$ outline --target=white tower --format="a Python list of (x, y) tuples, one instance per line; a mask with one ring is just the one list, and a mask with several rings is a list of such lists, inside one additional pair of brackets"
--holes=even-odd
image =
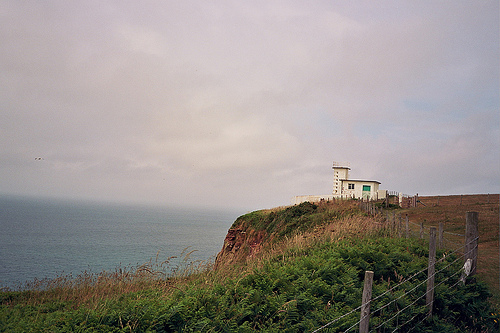
[(333, 162), (334, 177), (333, 182), (333, 195), (336, 195), (341, 196), (343, 193), (342, 184), (342, 180), (346, 180), (349, 179), (349, 173), (350, 167), (349, 163), (347, 163)]

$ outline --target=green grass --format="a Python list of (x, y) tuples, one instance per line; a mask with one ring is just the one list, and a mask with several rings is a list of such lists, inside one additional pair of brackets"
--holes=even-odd
[[(424, 295), (428, 249), (422, 240), (389, 237), (383, 227), (360, 233), (366, 226), (356, 229), (354, 224), (377, 223), (349, 206), (327, 207), (305, 205), (297, 209), (253, 212), (235, 222), (236, 226), (247, 224), (274, 232), (283, 232), (268, 250), (252, 261), (223, 266), (215, 271), (211, 263), (191, 263), (187, 261), (172, 266), (169, 260), (156, 260), (137, 268), (93, 275), (88, 273), (76, 278), (64, 277), (38, 285), (34, 284), (26, 291), (0, 291), (0, 332), (7, 332), (278, 332), (309, 332), (333, 321), (323, 332), (340, 332), (356, 324), (360, 316), (359, 309), (339, 320), (334, 320), (360, 307), (364, 273), (368, 269), (375, 272), (370, 327), (390, 332), (396, 329), (405, 332), (412, 328), (414, 332), (498, 332), (500, 316), (487, 300), (490, 295), (485, 285), (472, 277), (463, 285), (457, 281), (462, 263), (458, 256), (439, 250), (437, 258), (443, 258), (436, 267), (437, 271), (434, 314), (430, 321), (424, 320), (426, 312)], [(289, 228), (285, 223), (295, 224), (299, 220), (309, 225), (304, 230), (306, 237)]]
[[(405, 278), (425, 269), (427, 263), (425, 246), (415, 240), (380, 238), (359, 238), (332, 242), (316, 242), (307, 247), (289, 248), (283, 253), (261, 261), (259, 267), (235, 272), (221, 272), (207, 271), (181, 278), (174, 288), (155, 287), (151, 285), (141, 290), (104, 298), (94, 302), (77, 306), (70, 299), (59, 300), (46, 296), (40, 299), (32, 293), (50, 293), (50, 291), (31, 291), (3, 293), (0, 317), (0, 330), (13, 332), (36, 331), (63, 332), (67, 331), (166, 332), (190, 332), (205, 331), (222, 332), (281, 331), (296, 332), (311, 331), (358, 307), (360, 303), (365, 269), (375, 271), (373, 298), (378, 297)], [(494, 322), (498, 317), (486, 301), (489, 294), (484, 285), (471, 278), (465, 286), (449, 287), (458, 281), (456, 275), (440, 285), (436, 292), (435, 309), (432, 321), (419, 323), (415, 331), (446, 330), (451, 332), (491, 330), (498, 329)], [(415, 324), (425, 316), (425, 299), (418, 299), (425, 291), (425, 284), (418, 286), (427, 276), (422, 272), (400, 287), (378, 298), (372, 305), (372, 311), (396, 299), (394, 303), (373, 315), (371, 322), (372, 328), (385, 322), (382, 329), (391, 330), (415, 316)], [(359, 320), (359, 311), (352, 314), (328, 327), (333, 332), (345, 330)], [(461, 267), (459, 262), (439, 273), (437, 280), (442, 281)], [(438, 271), (456, 258), (452, 255), (436, 267)], [(396, 318), (391, 318), (394, 313), (412, 303), (417, 302)], [(405, 292), (414, 288), (415, 292), (397, 299)]]
[(239, 217), (233, 224), (231, 228), (246, 228), (256, 232), (260, 231), (264, 231), (271, 236), (269, 243), (282, 241), (283, 239), (292, 237), (298, 234), (312, 231), (316, 228), (329, 224), (333, 221), (359, 216), (365, 216), (367, 215), (358, 210), (355, 201), (340, 201), (334, 204), (330, 203), (324, 203), (319, 205), (308, 202), (304, 202), (300, 204), (280, 209), (262, 210), (249, 213)]

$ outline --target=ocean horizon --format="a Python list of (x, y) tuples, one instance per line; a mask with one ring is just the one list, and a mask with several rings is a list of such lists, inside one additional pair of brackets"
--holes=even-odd
[[(0, 288), (18, 289), (26, 282), (68, 275), (76, 276), (84, 272), (99, 273), (105, 271), (113, 271), (120, 268), (132, 268), (153, 261), (163, 261), (174, 256), (176, 261), (213, 261), (216, 255), (222, 248), (225, 235), (232, 224), (240, 214), (234, 210), (158, 206), (134, 204), (125, 204), (15, 197), (16, 196), (0, 196)], [(186, 253), (190, 253), (188, 258), (184, 258)]]

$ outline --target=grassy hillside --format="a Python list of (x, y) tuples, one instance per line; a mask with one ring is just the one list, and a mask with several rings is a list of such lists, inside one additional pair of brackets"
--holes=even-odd
[[(500, 304), (499, 261), (500, 263), (499, 252), (499, 211), (500, 205), (499, 194), (484, 194), (482, 195), (466, 195), (434, 196), (420, 197), (420, 202), (417, 207), (405, 210), (401, 210), (401, 214), (407, 214), (410, 221), (420, 225), (422, 221), (427, 229), (432, 226), (436, 226), (440, 223), (444, 223), (444, 230), (449, 232), (445, 236), (447, 246), (452, 247), (458, 244), (462, 244), (464, 239), (461, 235), (465, 234), (465, 216), (468, 211), (475, 211), (479, 213), (479, 237), (478, 264), (478, 274), (479, 278), (487, 283), (490, 289), (495, 294), (495, 303)], [(415, 233), (420, 229), (414, 224), (409, 224)]]
[(427, 320), (425, 302), (427, 256), (428, 252), (426, 242), (417, 238), (407, 239), (396, 237), (380, 218), (368, 216), (357, 209), (356, 201), (314, 205), (307, 203), (289, 208), (254, 212), (240, 217), (230, 229), (239, 231), (228, 236), (216, 270), (210, 263), (200, 264), (188, 263), (170, 268), (168, 260), (160, 260), (132, 269), (73, 278), (65, 277), (32, 285), (30, 290), (0, 292), (0, 331), (13, 332), (41, 331), (52, 332), (95, 331), (124, 332), (311, 332), (326, 325), (322, 332), (356, 331), (365, 270), (375, 271), (370, 328), (379, 331), (423, 332), (430, 331), (465, 332), (497, 332), (500, 316), (488, 300), (490, 294), (485, 284), (470, 276), (463, 285), (460, 281), (462, 261), (461, 254), (446, 248), (437, 253), (436, 284), (433, 318)]

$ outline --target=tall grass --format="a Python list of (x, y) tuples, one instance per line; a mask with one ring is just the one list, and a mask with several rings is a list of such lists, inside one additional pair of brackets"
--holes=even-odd
[[(393, 237), (398, 234), (391, 225), (387, 224), (382, 216), (370, 216), (359, 211), (355, 202), (342, 200), (342, 201), (322, 203), (313, 212), (312, 223), (313, 227), (301, 232), (299, 231), (288, 234), (281, 238), (276, 239), (268, 238), (263, 250), (256, 255), (241, 261), (231, 261), (227, 263), (218, 264), (215, 271), (209, 273), (214, 276), (214, 281), (232, 278), (242, 278), (261, 268), (268, 261), (284, 253), (302, 253), (306, 250), (322, 243), (338, 242), (347, 239), (355, 238), (359, 239), (364, 238), (368, 239), (379, 237)], [(250, 227), (258, 216), (257, 226), (264, 228), (263, 220), (269, 220), (268, 213), (282, 213), (291, 207), (279, 208), (281, 209), (259, 211), (245, 217), (250, 217)], [(232, 227), (249, 227), (248, 220), (238, 219)]]
[(0, 303), (6, 304), (15, 303), (24, 303), (32, 305), (42, 304), (48, 302), (62, 302), (70, 304), (74, 309), (83, 306), (92, 306), (103, 300), (117, 298), (123, 295), (150, 289), (158, 290), (165, 294), (185, 283), (193, 277), (213, 269), (214, 259), (205, 261), (199, 260), (193, 261), (189, 258), (194, 251), (187, 248), (178, 256), (171, 256), (164, 260), (160, 260), (160, 252), (157, 253), (155, 259), (152, 258), (144, 264), (130, 267), (118, 267), (112, 271), (92, 272), (86, 270), (75, 276), (71, 274), (62, 274), (54, 278), (36, 279), (25, 282), (14, 288), (2, 288), (0, 295)]

